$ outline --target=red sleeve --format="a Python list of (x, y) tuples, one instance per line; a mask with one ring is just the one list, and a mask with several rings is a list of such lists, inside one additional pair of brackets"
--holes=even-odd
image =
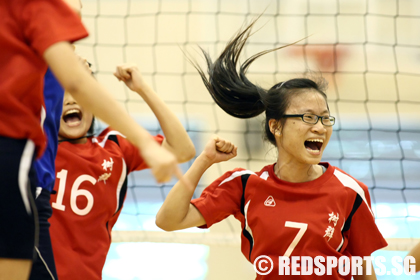
[(66, 41), (71, 43), (88, 36), (88, 33), (83, 25), (79, 16), (62, 0), (34, 0), (30, 1), (26, 1), (26, 3), (23, 7), (22, 16), (25, 36), (35, 50), (42, 56), (45, 50), (52, 45), (56, 43)]
[(244, 170), (239, 168), (226, 173), (204, 189), (200, 197), (191, 201), (191, 202), (199, 211), (205, 219), (206, 223), (202, 228), (206, 228), (240, 211), (240, 206), (243, 189), (241, 178), (241, 171)]
[(355, 206), (358, 200), (360, 203), (359, 207), (354, 212), (351, 222), (350, 229), (346, 233), (348, 240), (348, 245), (346, 249), (352, 256), (369, 256), (376, 250), (386, 247), (388, 244), (380, 232), (376, 224), (371, 207), (371, 201), (367, 186), (358, 181), (359, 185), (363, 188), (366, 200), (365, 202), (358, 194), (355, 200)]
[[(148, 167), (148, 166), (142, 157), (139, 151), (136, 146), (135, 146), (124, 137), (120, 135), (117, 135), (119, 145), (123, 153), (125, 162), (126, 162), (127, 166), (127, 170), (129, 173), (135, 170), (140, 170), (149, 168)], [(164, 139), (163, 135), (157, 134), (159, 135), (153, 136), (153, 137), (155, 141), (161, 145)]]

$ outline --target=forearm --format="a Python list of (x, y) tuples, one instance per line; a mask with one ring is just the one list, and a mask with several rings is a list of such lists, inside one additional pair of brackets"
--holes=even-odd
[(201, 156), (199, 156), (194, 162), (188, 171), (185, 173), (184, 178), (192, 185), (186, 185), (180, 181), (176, 183), (167, 196), (156, 217), (156, 224), (161, 228), (167, 231), (170, 231), (188, 228), (205, 224), (205, 220), (194, 206), (192, 206), (190, 202), (196, 187), (204, 172), (212, 165)]
[(138, 92), (154, 113), (159, 122), (168, 146), (166, 148), (175, 154), (179, 162), (186, 162), (195, 156), (195, 149), (193, 143), (185, 129), (178, 118), (159, 96), (154, 91), (149, 85), (145, 84), (139, 92)]
[[(137, 146), (142, 151), (148, 147), (153, 142), (150, 134), (133, 120), (122, 106), (100, 85), (94, 85), (92, 84), (97, 82), (93, 79), (93, 81), (86, 80), (84, 84), (82, 84), (80, 89), (76, 89), (74, 92), (69, 91), (81, 106), (88, 108), (97, 117), (127, 137), (127, 139)], [(102, 89), (98, 92), (97, 90), (98, 86)], [(90, 92), (90, 94), (86, 94), (86, 92)]]

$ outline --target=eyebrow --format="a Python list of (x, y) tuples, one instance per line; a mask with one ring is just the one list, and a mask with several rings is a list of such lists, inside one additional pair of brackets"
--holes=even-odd
[[(315, 114), (315, 112), (313, 110), (309, 109), (307, 110), (305, 110), (304, 113), (310, 113)], [(325, 110), (320, 113), (323, 114), (328, 113), (329, 115), (329, 111), (327, 110)]]

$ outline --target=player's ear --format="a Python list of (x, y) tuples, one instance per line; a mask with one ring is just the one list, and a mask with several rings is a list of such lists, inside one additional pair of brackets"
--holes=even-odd
[(269, 125), (270, 131), (274, 136), (280, 136), (281, 134), (281, 126), (280, 121), (274, 119), (270, 119), (269, 121)]

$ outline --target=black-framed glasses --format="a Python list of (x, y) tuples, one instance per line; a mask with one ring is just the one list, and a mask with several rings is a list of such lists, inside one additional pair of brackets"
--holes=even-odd
[(308, 113), (304, 113), (306, 114), (293, 114), (283, 115), (284, 118), (299, 117), (301, 118), (303, 122), (310, 124), (317, 124), (319, 119), (321, 122), (324, 126), (333, 126), (335, 123), (335, 117), (331, 116), (319, 116), (314, 114)]

